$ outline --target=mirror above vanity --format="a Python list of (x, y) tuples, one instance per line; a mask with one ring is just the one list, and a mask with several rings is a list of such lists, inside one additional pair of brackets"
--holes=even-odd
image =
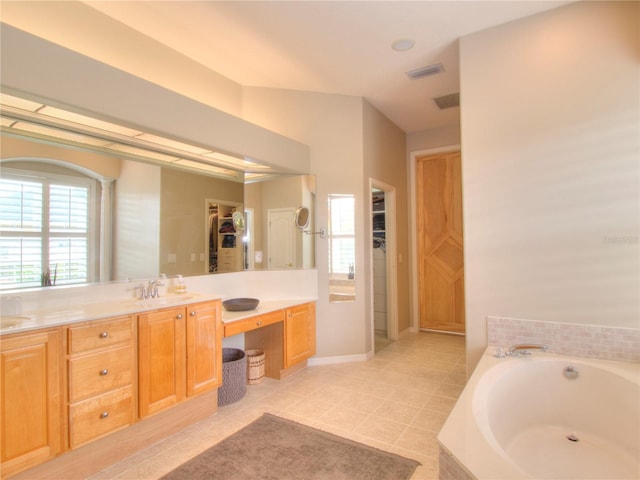
[[(237, 235), (243, 250), (254, 252), (250, 259), (243, 258), (240, 268), (277, 268), (270, 260), (267, 228), (260, 223), (278, 209), (294, 209), (304, 202), (310, 206), (315, 196), (315, 181), (296, 181), (295, 192), (301, 182), (314, 187), (296, 195), (284, 207), (281, 190), (272, 201), (270, 184), (299, 176), (307, 180), (310, 163), (309, 147), (231, 114), (4, 23), (0, 30), (2, 117), (2, 172), (8, 171), (8, 159), (20, 159), (23, 167), (30, 164), (31, 174), (64, 175), (93, 180), (94, 191), (87, 193), (87, 211), (93, 215), (93, 223), (86, 229), (91, 232), (83, 241), (92, 252), (85, 282), (91, 282), (178, 274), (191, 275), (207, 273), (209, 225), (208, 198), (234, 204), (241, 213), (252, 211), (252, 218), (245, 214), (247, 229)], [(84, 226), (62, 220), (56, 234), (67, 238), (50, 243), (59, 247), (55, 253), (64, 256), (70, 251), (62, 244), (75, 242)], [(56, 259), (45, 258), (29, 272), (35, 278), (49, 270), (59, 286), (67, 272), (55, 271)], [(304, 268), (313, 266), (313, 252), (307, 254), (308, 240), (304, 240), (292, 258), (303, 257), (306, 263), (288, 262), (285, 268)], [(34, 236), (34, 232), (21, 232), (12, 219), (9, 228), (2, 226), (2, 236)], [(163, 229), (170, 229), (174, 239), (166, 247)], [(252, 199), (245, 198), (248, 183), (264, 186), (252, 188)], [(196, 202), (184, 212), (179, 206)], [(10, 142), (22, 144), (9, 149)], [(262, 228), (262, 244), (257, 238)]]
[[(65, 146), (2, 134), (3, 144), (1, 170), (3, 179), (18, 175), (39, 177), (45, 174), (88, 178), (85, 173), (91, 171), (95, 188), (94, 198), (97, 203), (109, 199), (112, 221), (108, 227), (111, 235), (96, 235), (93, 251), (95, 259), (90, 269), (88, 282), (154, 277), (164, 274), (168, 276), (231, 272), (246, 269), (311, 268), (315, 266), (313, 241), (294, 228), (296, 206), (303, 202), (312, 207), (315, 201), (315, 178), (309, 175), (273, 174), (248, 183), (225, 179), (185, 169), (160, 166), (145, 162), (82, 151)], [(213, 268), (212, 257), (232, 252), (236, 260), (226, 268)], [(210, 218), (212, 205), (225, 209), (220, 222), (213, 227)], [(97, 205), (93, 210), (97, 214), (93, 224), (100, 228), (100, 212), (105, 210)], [(109, 265), (100, 264), (99, 252), (109, 252), (108, 257), (101, 260)], [(269, 228), (269, 218), (285, 219), (284, 223), (274, 221)], [(210, 244), (212, 236), (221, 239), (218, 243)], [(291, 228), (286, 228), (287, 214)], [(110, 272), (105, 278), (105, 269)]]
[[(105, 282), (119, 279), (178, 274), (191, 275), (208, 273), (209, 198), (231, 203), (245, 216), (246, 227), (243, 233), (236, 232), (243, 253), (239, 268), (310, 268), (314, 266), (313, 243), (294, 228), (292, 211), (302, 204), (314, 211), (315, 181), (309, 174), (310, 158), (308, 146), (189, 97), (4, 23), (0, 29), (2, 118), (2, 172), (8, 171), (8, 159), (19, 159), (32, 175), (42, 172), (92, 179), (94, 191), (85, 194), (93, 223), (86, 228), (71, 222), (59, 222), (57, 234), (66, 238), (55, 242), (57, 255), (68, 256), (69, 246), (83, 228), (89, 232), (82, 241), (91, 254), (84, 282)], [(279, 250), (276, 258), (268, 252), (277, 244), (262, 223), (271, 217), (281, 220), (289, 214), (289, 224), (299, 237), (287, 237), (291, 251)], [(45, 258), (32, 264), (30, 286), (38, 285), (40, 275), (49, 272), (59, 286), (70, 272), (55, 271), (58, 260)], [(15, 237), (38, 236), (33, 232), (23, 232), (14, 218), (2, 226), (2, 237), (13, 236), (13, 245), (25, 243)], [(170, 229), (173, 237), (166, 246), (163, 229)], [(181, 212), (179, 206), (194, 201), (193, 207)], [(294, 186), (272, 188), (288, 180)], [(284, 192), (294, 192), (292, 198), (284, 198)]]

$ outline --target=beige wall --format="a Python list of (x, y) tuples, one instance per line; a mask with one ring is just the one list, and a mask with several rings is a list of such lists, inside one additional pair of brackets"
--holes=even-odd
[(458, 125), (454, 126), (444, 127), (408, 133), (407, 136), (407, 152), (416, 152), (444, 147), (456, 146), (460, 144), (460, 129)]
[[(160, 272), (172, 276), (177, 274), (194, 275), (207, 273), (206, 262), (200, 259), (200, 254), (204, 254), (206, 259), (208, 255), (207, 233), (208, 229), (208, 213), (206, 199), (223, 200), (242, 204), (244, 184), (166, 168), (161, 168), (160, 241), (159, 258)], [(176, 254), (176, 263), (168, 263), (168, 253)], [(190, 259), (195, 255), (195, 260)]]
[[(257, 270), (261, 270), (267, 267), (266, 248), (266, 238), (265, 240), (266, 231), (262, 215), (263, 208), (262, 204), (263, 200), (263, 182), (247, 183), (244, 190), (245, 208), (252, 208), (254, 216), (253, 223), (252, 239), (254, 246), (254, 264), (253, 268)], [(262, 262), (255, 262), (255, 252), (262, 252)]]
[(118, 280), (155, 277), (160, 273), (158, 263), (160, 243), (159, 235), (160, 215), (160, 176), (161, 168), (156, 166), (139, 162), (123, 161), (120, 175), (115, 184), (114, 191), (113, 240), (113, 279)]
[(639, 160), (639, 14), (637, 2), (581, 2), (461, 38), (462, 146), (468, 365), (471, 372), (486, 344), (485, 318), (489, 315), (558, 321), (580, 324), (639, 327)]
[[(262, 88), (244, 87), (243, 117), (249, 121), (254, 122), (310, 146), (311, 173), (316, 175), (317, 191), (316, 229), (328, 226), (327, 199), (329, 193), (355, 194), (356, 203), (356, 235), (358, 239), (365, 239), (365, 213), (367, 209), (363, 186), (363, 99), (356, 97)], [(328, 242), (316, 236), (316, 266), (318, 273), (317, 332), (317, 353), (319, 357), (365, 354), (368, 350), (368, 321), (365, 316), (366, 294), (365, 290), (368, 286), (364, 275), (359, 274), (367, 269), (364, 240), (358, 242), (356, 248), (356, 302), (332, 303), (328, 302)]]
[(34, 142), (3, 135), (2, 138), (2, 147), (0, 150), (0, 157), (3, 159), (16, 158), (27, 158), (37, 160), (58, 160), (76, 165), (93, 177), (104, 177), (114, 179), (120, 176), (121, 163), (120, 159), (70, 148), (61, 147), (45, 143)]
[[(370, 202), (369, 180), (374, 179), (394, 187), (396, 198), (396, 258), (391, 260), (395, 265), (398, 280), (397, 285), (398, 329), (400, 333), (410, 328), (409, 297), (409, 241), (407, 179), (405, 133), (365, 100), (363, 107), (364, 143), (364, 189)], [(366, 247), (366, 257), (368, 262), (371, 255), (372, 245), (368, 240), (371, 235), (371, 219), (368, 219), (367, 241), (363, 242)], [(367, 306), (372, 307), (372, 301), (373, 291), (368, 290), (368, 299)], [(367, 282), (370, 283), (370, 268), (366, 268)], [(373, 318), (373, 311), (367, 310), (368, 317)], [(388, 272), (393, 275), (393, 268)]]
[(181, 55), (169, 48), (80, 2), (27, 1), (27, 2), (2, 2), (2, 22), (39, 36), (147, 80), (234, 115), (239, 115), (241, 106), (241, 89), (240, 85)]

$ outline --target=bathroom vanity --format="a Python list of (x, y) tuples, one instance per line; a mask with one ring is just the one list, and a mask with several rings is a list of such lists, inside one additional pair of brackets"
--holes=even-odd
[(95, 305), (75, 311), (59, 312), (45, 312), (41, 317), (29, 315), (27, 326), (3, 328), (1, 332), (2, 478), (84, 478), (216, 412), (217, 408), (217, 390), (222, 380), (222, 337), (245, 333), (245, 348), (258, 348), (266, 351), (266, 376), (281, 378), (306, 366), (306, 360), (315, 353), (315, 303), (300, 300), (265, 302), (254, 312), (223, 312), (220, 299), (209, 295), (187, 295), (157, 302)]

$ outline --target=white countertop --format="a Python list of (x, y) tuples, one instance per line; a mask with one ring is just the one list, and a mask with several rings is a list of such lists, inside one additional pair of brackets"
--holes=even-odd
[[(213, 294), (190, 293), (179, 295), (168, 295), (154, 299), (140, 300), (132, 298), (126, 299), (114, 299), (114, 301), (72, 305), (61, 308), (48, 309), (32, 312), (25, 312), (15, 315), (1, 316), (0, 335), (30, 331), (37, 329), (107, 318), (123, 315), (136, 314), (147, 311), (213, 300), (222, 299), (222, 294)], [(228, 312), (223, 309), (222, 319), (223, 323), (227, 323), (316, 300), (309, 298), (293, 298), (289, 299), (268, 300), (262, 301), (256, 309), (248, 311), (236, 312)]]
[(223, 316), (222, 314), (223, 323), (229, 323), (254, 316), (263, 314), (297, 305), (315, 301), (315, 298), (299, 298), (295, 299), (282, 299), (261, 301), (257, 308), (247, 311), (227, 311), (223, 309)]

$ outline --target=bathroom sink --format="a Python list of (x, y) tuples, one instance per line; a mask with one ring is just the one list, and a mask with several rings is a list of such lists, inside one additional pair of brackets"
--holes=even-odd
[(25, 321), (29, 321), (31, 317), (19, 315), (11, 315), (9, 316), (0, 316), (0, 329), (8, 329), (20, 327)]

